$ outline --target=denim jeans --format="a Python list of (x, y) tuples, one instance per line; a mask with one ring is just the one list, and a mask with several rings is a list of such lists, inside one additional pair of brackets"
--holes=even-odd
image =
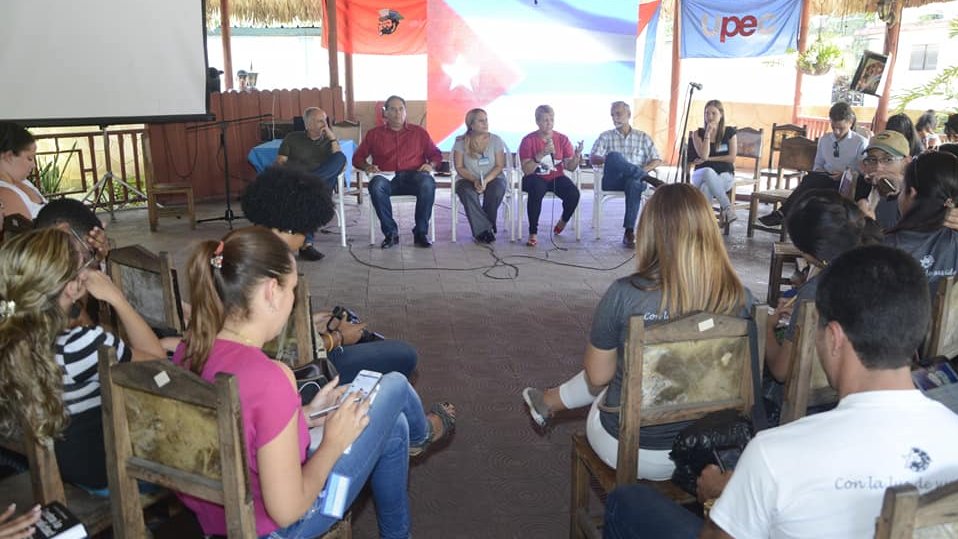
[(732, 204), (727, 193), (731, 188), (734, 183), (734, 174), (727, 172), (720, 174), (708, 167), (699, 167), (692, 172), (691, 179), (691, 183), (697, 188), (701, 190), (711, 205), (712, 199), (716, 199), (723, 210)]
[[(341, 151), (335, 152), (323, 163), (318, 167), (311, 171), (311, 173), (321, 178), (329, 187), (331, 191), (334, 191), (336, 186), (336, 179), (340, 173), (344, 170), (346, 163), (346, 157)], [(304, 245), (313, 245), (315, 236), (315, 231), (309, 231), (306, 235)]]
[(618, 152), (611, 152), (606, 155), (603, 169), (602, 186), (602, 191), (625, 191), (625, 214), (623, 226), (626, 230), (635, 228), (642, 195), (647, 185), (644, 180), (648, 175), (643, 168), (630, 163)]
[(603, 537), (607, 539), (639, 539), (643, 538), (664, 539), (693, 539), (698, 537), (704, 521), (694, 514), (647, 485), (637, 484), (616, 489), (607, 497)]
[(456, 182), (455, 191), (462, 204), (474, 237), (478, 237), (486, 231), (496, 231), (496, 224), (499, 207), (505, 195), (507, 189), (505, 177), (501, 174), (486, 184), (481, 203), (474, 183), (470, 180), (461, 179)]
[[(408, 479), (409, 445), (422, 445), (431, 433), (419, 397), (403, 375), (396, 373), (383, 375), (378, 393), (369, 410), (369, 423), (357, 440), (353, 442), (350, 452), (341, 456), (332, 468), (332, 472), (348, 478), (350, 482), (347, 495), (347, 508), (355, 500), (368, 479), (371, 485), (376, 511), (380, 537), (391, 539), (407, 539), (410, 534), (410, 514), (407, 490)], [(320, 513), (324, 499), (320, 495), (299, 521), (287, 527), (275, 531), (267, 536), (271, 539), (301, 539), (317, 537), (329, 529), (338, 520)]]
[(418, 359), (415, 348), (408, 343), (400, 340), (382, 340), (334, 348), (327, 356), (336, 368), (339, 374), (341, 384), (350, 383), (361, 370), (366, 369), (383, 373), (398, 372), (407, 377), (415, 370)]
[(431, 212), (435, 197), (435, 180), (429, 173), (416, 171), (403, 171), (397, 172), (392, 181), (381, 175), (376, 175), (371, 179), (368, 187), (371, 203), (376, 212), (381, 224), (382, 233), (386, 236), (398, 235), (398, 227), (393, 217), (390, 197), (394, 195), (412, 195), (417, 197), (415, 212), (415, 226), (413, 230), (414, 234), (423, 236), (427, 234)]
[(579, 203), (580, 193), (574, 182), (566, 176), (559, 176), (550, 182), (535, 174), (531, 174), (522, 177), (522, 190), (528, 194), (527, 205), (527, 212), (529, 223), (529, 234), (538, 234), (538, 223), (541, 212), (542, 200), (547, 192), (553, 192), (562, 202), (563, 211), (561, 219), (565, 224), (569, 222)]

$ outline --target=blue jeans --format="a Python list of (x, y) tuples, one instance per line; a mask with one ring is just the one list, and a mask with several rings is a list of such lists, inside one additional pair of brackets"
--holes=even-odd
[(334, 348), (327, 356), (336, 368), (339, 374), (341, 384), (350, 383), (361, 370), (366, 369), (383, 373), (398, 372), (407, 377), (414, 371), (418, 360), (416, 350), (410, 344), (400, 340), (382, 340)]
[(392, 181), (381, 175), (376, 175), (371, 179), (368, 187), (371, 203), (376, 212), (381, 224), (382, 233), (387, 237), (398, 235), (398, 226), (393, 218), (390, 197), (394, 195), (411, 195), (417, 197), (415, 212), (415, 226), (412, 232), (416, 235), (425, 236), (428, 231), (429, 221), (435, 197), (435, 180), (429, 173), (416, 171), (403, 171), (397, 172)]
[(697, 537), (703, 525), (702, 519), (647, 485), (638, 484), (617, 488), (607, 497), (603, 538), (608, 539), (630, 539), (643, 538), (666, 539), (693, 539)]
[(625, 215), (623, 223), (623, 227), (627, 229), (634, 229), (636, 223), (642, 195), (647, 185), (644, 180), (648, 175), (644, 169), (628, 162), (620, 152), (610, 152), (605, 157), (602, 181), (602, 191), (625, 191)]
[[(323, 163), (318, 167), (311, 171), (311, 173), (321, 178), (329, 187), (331, 191), (335, 190), (337, 176), (344, 170), (346, 163), (346, 157), (341, 151), (335, 152)], [(305, 240), (304, 245), (311, 245), (314, 243), (315, 235), (314, 231), (309, 231), (305, 236)]]
[[(430, 428), (418, 395), (402, 374), (390, 373), (383, 376), (378, 394), (369, 410), (369, 424), (353, 444), (349, 454), (342, 455), (333, 466), (332, 472), (348, 478), (350, 482), (347, 493), (347, 506), (351, 505), (369, 478), (375, 504), (380, 537), (391, 539), (407, 539), (410, 534), (410, 514), (407, 490), (409, 455), (409, 445), (423, 445), (430, 435)], [(271, 539), (302, 539), (316, 537), (326, 532), (338, 520), (320, 513), (324, 500), (321, 495), (300, 520), (290, 526), (275, 531), (267, 536)]]

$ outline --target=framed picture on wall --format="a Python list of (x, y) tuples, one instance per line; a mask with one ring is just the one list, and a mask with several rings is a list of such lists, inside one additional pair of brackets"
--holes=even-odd
[(877, 96), (879, 95), (879, 87), (888, 57), (869, 51), (865, 51), (850, 85), (852, 90)]

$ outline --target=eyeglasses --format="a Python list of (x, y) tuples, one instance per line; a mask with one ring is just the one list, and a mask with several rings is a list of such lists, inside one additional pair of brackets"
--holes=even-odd
[(833, 156), (834, 158), (838, 158), (840, 156), (839, 151), (839, 143), (840, 142), (836, 141), (833, 144)]
[(863, 164), (873, 166), (877, 164), (885, 165), (889, 165), (902, 159), (901, 157), (885, 157), (879, 158), (871, 157), (867, 157), (862, 160)]
[(71, 227), (70, 232), (77, 241), (84, 249), (87, 255), (83, 257), (83, 262), (78, 271), (82, 272), (84, 270), (95, 265), (98, 261), (97, 255), (97, 251), (84, 240), (76, 230)]

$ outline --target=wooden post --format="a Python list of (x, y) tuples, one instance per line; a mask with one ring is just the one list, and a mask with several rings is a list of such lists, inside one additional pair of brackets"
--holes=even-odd
[(329, 86), (334, 87), (339, 86), (338, 46), (337, 23), (336, 0), (325, 0), (326, 4), (326, 14), (327, 20), (323, 21), (324, 26), (323, 31), (327, 33), (328, 39), (329, 69), (330, 81)]
[(231, 48), (231, 38), (229, 8), (229, 0), (221, 0), (221, 6), (220, 10), (221, 18), (221, 33), (223, 54), (226, 90), (232, 90), (234, 87)]
[(680, 42), (681, 38), (680, 27), (680, 0), (675, 0), (674, 5), (673, 30), (672, 58), (671, 75), (671, 86), (669, 106), (668, 125), (668, 147), (672, 149), (674, 154), (676, 140), (677, 118), (677, 114), (679, 102), (679, 91), (681, 83), (680, 58)]
[[(800, 55), (806, 51), (807, 47), (808, 27), (810, 15), (810, 0), (803, 0), (798, 41), (798, 54)], [(792, 117), (792, 123), (797, 125), (798, 121), (799, 111), (801, 106), (803, 75), (802, 71), (796, 67), (796, 75), (793, 106)]]
[(893, 24), (886, 24), (886, 31), (884, 52), (889, 58), (886, 66), (887, 74), (882, 94), (879, 99), (879, 103), (872, 126), (872, 131), (878, 133), (883, 130), (888, 117), (888, 109), (893, 80), (893, 76), (897, 59), (903, 7), (903, 1), (895, 1), (894, 6), (895, 12)]
[(351, 53), (344, 53), (344, 66), (345, 70), (344, 74), (345, 82), (345, 98), (346, 120), (355, 121), (354, 79), (353, 70), (353, 58)]

